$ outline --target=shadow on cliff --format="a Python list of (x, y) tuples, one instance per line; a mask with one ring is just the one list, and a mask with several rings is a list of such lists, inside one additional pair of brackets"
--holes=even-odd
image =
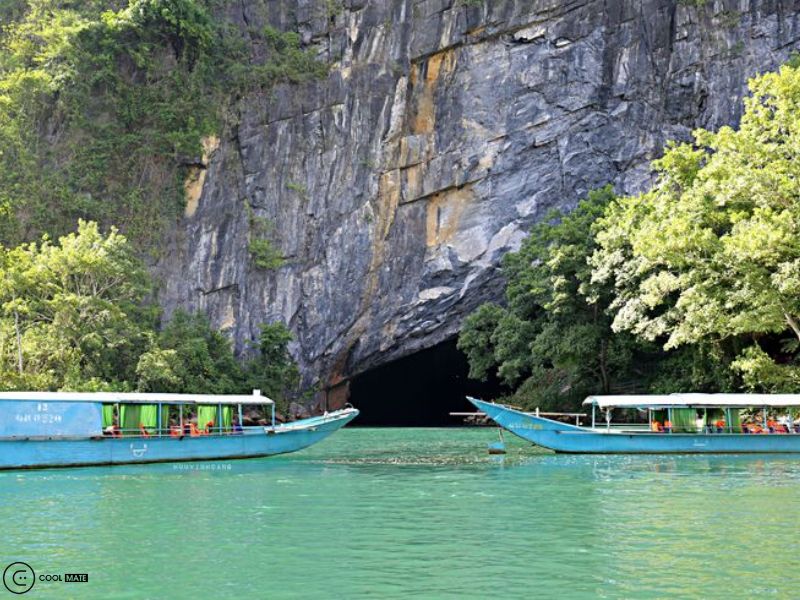
[(465, 399), (466, 394), (491, 399), (505, 393), (498, 381), (476, 382), (468, 378), (468, 364), (466, 358), (457, 348), (454, 339), (358, 375), (351, 382), (349, 401), (362, 413), (351, 426), (383, 426), (432, 427), (462, 424), (464, 418), (448, 416), (450, 412), (467, 412), (475, 410)]

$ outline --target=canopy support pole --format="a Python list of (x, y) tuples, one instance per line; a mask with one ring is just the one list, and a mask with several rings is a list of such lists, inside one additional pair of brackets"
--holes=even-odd
[(595, 418), (596, 404), (594, 403), (592, 403), (592, 429), (596, 428), (595, 427)]
[(179, 423), (181, 436), (183, 436), (184, 432), (184, 425), (183, 416), (184, 408), (183, 404), (179, 404), (178, 406), (179, 410)]
[(271, 417), (272, 427), (274, 430), (275, 426), (275, 403), (271, 404)]
[(222, 434), (223, 433), (222, 426), (222, 404), (220, 403), (217, 408), (217, 417), (218, 415), (217, 424), (218, 434)]
[(157, 409), (157, 427), (158, 437), (162, 437), (162, 404), (158, 402)]
[(672, 434), (674, 427), (674, 425), (672, 419), (672, 408), (668, 407), (667, 411), (668, 415), (667, 415), (670, 426), (668, 434)]
[(730, 408), (726, 408), (725, 411), (725, 420), (727, 427), (728, 433), (732, 433), (732, 428), (731, 415)]
[(242, 406), (243, 405), (239, 404), (237, 405), (238, 421), (239, 427), (243, 427), (243, 415)]
[(766, 433), (768, 431), (767, 424), (767, 407), (765, 406), (763, 407), (762, 408), (762, 414), (763, 420), (762, 418), (763, 424), (763, 429)]

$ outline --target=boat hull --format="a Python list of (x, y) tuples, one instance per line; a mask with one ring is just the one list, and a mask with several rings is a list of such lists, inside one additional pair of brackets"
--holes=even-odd
[(321, 441), (345, 425), (358, 415), (357, 409), (347, 409), (323, 416), (297, 421), (289, 425), (270, 428), (247, 429), (241, 434), (171, 437), (143, 437), (63, 439), (0, 439), (0, 469), (44, 468), (212, 460), (263, 457), (297, 451)]
[(661, 454), (734, 453), (739, 454), (800, 453), (800, 434), (761, 434), (723, 433), (715, 434), (630, 432), (610, 431), (573, 426), (522, 412), (503, 405), (486, 402), (470, 398), (470, 402), (503, 428), (521, 438), (548, 449), (563, 453), (618, 454)]

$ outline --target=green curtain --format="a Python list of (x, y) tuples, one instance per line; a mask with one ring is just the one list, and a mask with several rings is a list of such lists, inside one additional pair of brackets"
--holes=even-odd
[(141, 409), (141, 405), (135, 404), (120, 404), (120, 427), (124, 430), (130, 430), (130, 433), (139, 433), (139, 424), (141, 421), (140, 415)]
[(672, 410), (672, 419), (673, 431), (680, 432), (696, 432), (696, 418), (697, 420), (696, 410), (691, 408), (676, 408)]
[(217, 405), (198, 405), (197, 410), (197, 428), (200, 430), (204, 430), (209, 422), (213, 422), (216, 426), (218, 420), (217, 409)]
[(114, 404), (104, 404), (102, 407), (102, 428), (104, 429), (114, 424)]
[(149, 430), (156, 429), (158, 422), (158, 409), (157, 405), (142, 405), (140, 412), (140, 424)]
[(229, 405), (222, 407), (222, 425), (226, 431), (230, 431), (232, 427), (233, 406)]
[(161, 424), (160, 426), (162, 430), (166, 431), (169, 429), (170, 421), (170, 405), (163, 404), (161, 408)]

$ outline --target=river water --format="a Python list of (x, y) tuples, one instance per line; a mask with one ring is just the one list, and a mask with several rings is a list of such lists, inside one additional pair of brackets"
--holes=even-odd
[(549, 454), (515, 441), (505, 456), (488, 456), (485, 445), (498, 438), (494, 429), (346, 429), (310, 449), (282, 457), (243, 461), (0, 473), (0, 569), (15, 561), (26, 561), (38, 574), (88, 573), (88, 584), (38, 581), (26, 596), (13, 596), (0, 586), (0, 597), (149, 598), (187, 597), (296, 598), (482, 598), (681, 597), (800, 597), (800, 457), (718, 457), (574, 456)]

